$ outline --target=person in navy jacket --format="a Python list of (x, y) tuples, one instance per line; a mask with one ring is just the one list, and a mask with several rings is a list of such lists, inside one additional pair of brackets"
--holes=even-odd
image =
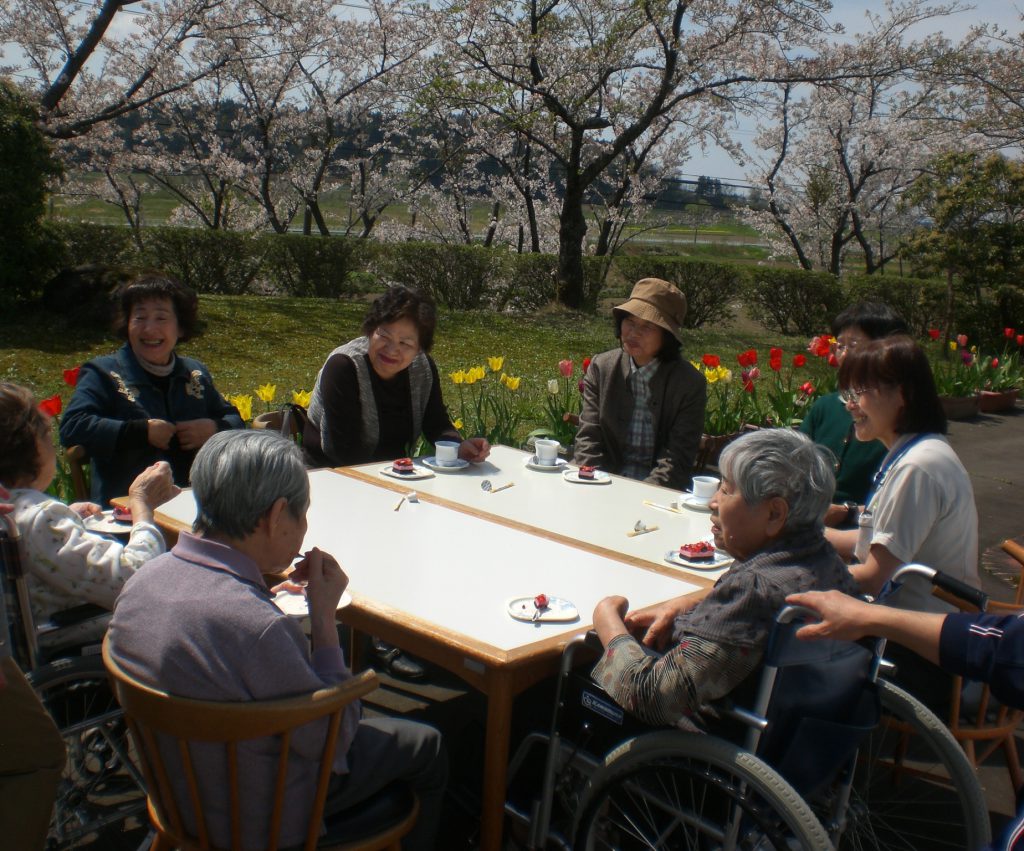
[(77, 385), (60, 426), (60, 438), (63, 446), (83, 445), (91, 460), (91, 498), (105, 507), (111, 498), (127, 494), (129, 485), (140, 472), (161, 459), (170, 463), (175, 484), (185, 486), (197, 450), (217, 431), (244, 427), (238, 410), (221, 396), (203, 362), (176, 354), (176, 346), (196, 334), (198, 302), (195, 292), (174, 278), (158, 272), (144, 272), (121, 288), (114, 326), (117, 334), (128, 341), (115, 353), (93, 359), (82, 366)]
[[(805, 625), (796, 634), (803, 639), (826, 638), (851, 641), (867, 636), (875, 636), (895, 641), (917, 653), (947, 672), (989, 684), (993, 695), (1006, 705), (1024, 709), (1024, 614), (998, 615), (963, 613), (944, 614), (903, 610), (864, 602), (836, 591), (802, 593), (789, 596), (785, 602), (810, 608), (822, 619), (820, 623)], [(993, 847), (999, 851), (1024, 851), (1024, 796), (1018, 789), (1018, 812)]]

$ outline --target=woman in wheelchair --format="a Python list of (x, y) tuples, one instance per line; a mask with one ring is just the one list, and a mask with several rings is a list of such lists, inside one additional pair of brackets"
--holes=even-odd
[[(722, 484), (710, 503), (715, 544), (737, 560), (701, 602), (695, 604), (684, 597), (647, 611), (628, 612), (628, 599), (617, 595), (603, 599), (594, 610), (594, 625), (606, 651), (591, 675), (618, 703), (649, 724), (692, 726), (709, 703), (739, 689), (759, 668), (773, 620), (788, 594), (810, 590), (838, 590), (856, 594), (856, 584), (842, 559), (824, 537), (823, 522), (834, 488), (831, 455), (800, 433), (785, 428), (752, 432), (729, 445), (721, 455)], [(667, 651), (662, 655), (651, 655), (649, 648)]]
[[(93, 502), (66, 505), (46, 492), (56, 472), (56, 457), (49, 418), (40, 411), (30, 391), (12, 383), (0, 382), (0, 483), (9, 490), (16, 523), (22, 538), (30, 598), (36, 624), (41, 626), (58, 613), (88, 603), (110, 610), (124, 582), (145, 562), (165, 551), (165, 542), (153, 521), (153, 509), (176, 494), (167, 462), (156, 463), (137, 476), (128, 491), (133, 523), (126, 545), (86, 529), (84, 519), (101, 511)], [(59, 643), (81, 644), (101, 637), (106, 618), (100, 623), (96, 619), (59, 631)], [(48, 634), (42, 633), (39, 642), (46, 647)]]

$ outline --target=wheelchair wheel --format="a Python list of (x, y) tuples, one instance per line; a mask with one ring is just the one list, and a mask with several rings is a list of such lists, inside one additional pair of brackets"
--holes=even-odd
[(856, 773), (845, 824), (838, 847), (854, 851), (862, 849), (960, 849), (975, 849), (987, 846), (991, 839), (987, 805), (974, 769), (944, 723), (917, 699), (891, 683), (879, 680), (883, 721), (861, 746)]
[(145, 819), (146, 801), (142, 779), (129, 754), (130, 748), (122, 712), (111, 691), (102, 659), (98, 655), (57, 660), (32, 671), (27, 677), (62, 734), (67, 747), (67, 762), (58, 789), (48, 846), (54, 849), (69, 848), (99, 840), (106, 831), (118, 833), (130, 819), (132, 824)]
[(777, 849), (815, 851), (830, 847), (829, 837), (815, 815), (792, 787), (764, 762), (735, 744), (713, 737), (676, 731), (664, 731), (633, 738), (612, 751), (584, 789), (575, 831), (575, 849)]

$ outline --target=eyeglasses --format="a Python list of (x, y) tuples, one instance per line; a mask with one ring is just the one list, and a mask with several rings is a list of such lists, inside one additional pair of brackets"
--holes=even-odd
[(847, 389), (839, 391), (839, 399), (845, 404), (859, 404), (860, 398), (862, 396), (874, 388), (861, 388), (859, 389)]
[(833, 345), (833, 349), (838, 355), (855, 349), (860, 345), (861, 341), (855, 339), (846, 342), (836, 341)]
[(386, 348), (395, 348), (406, 357), (413, 357), (418, 354), (420, 349), (419, 345), (408, 340), (397, 340), (385, 331), (379, 328), (372, 331), (372, 336), (383, 344)]

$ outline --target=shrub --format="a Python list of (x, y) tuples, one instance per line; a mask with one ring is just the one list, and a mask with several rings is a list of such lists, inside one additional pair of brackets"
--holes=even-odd
[(494, 264), (489, 297), (494, 308), (499, 310), (522, 311), (532, 311), (550, 303), (555, 299), (556, 289), (557, 256), (549, 254), (526, 254), (502, 253), (499, 261)]
[(55, 222), (53, 227), (63, 246), (62, 265), (74, 267), (88, 265), (104, 267), (120, 267), (140, 265), (140, 258), (129, 227), (120, 226), (64, 222)]
[(41, 222), (45, 212), (46, 184), (49, 178), (61, 175), (62, 169), (52, 153), (49, 144), (37, 127), (38, 113), (34, 105), (13, 86), (0, 80), (0, 188), (0, 302), (31, 297), (37, 294), (43, 281), (59, 264), (59, 243), (50, 228)]
[(687, 314), (683, 324), (688, 328), (699, 328), (710, 322), (729, 322), (735, 317), (735, 303), (742, 297), (744, 288), (744, 273), (742, 268), (733, 264), (662, 256), (643, 256), (639, 257), (621, 257), (616, 260), (616, 265), (623, 276), (634, 282), (645, 277), (656, 277), (673, 283), (687, 298)]
[(275, 234), (262, 237), (266, 250), (266, 274), (273, 289), (285, 294), (297, 296), (340, 297), (356, 287), (351, 276), (362, 268), (361, 241), (337, 237), (306, 236), (295, 234)]
[(810, 335), (830, 326), (831, 320), (842, 308), (845, 301), (839, 281), (827, 273), (790, 269), (754, 267), (748, 269), (749, 283), (746, 288), (746, 299), (753, 318), (769, 328), (784, 334), (801, 334)]
[(474, 309), (484, 305), (493, 268), (497, 265), (496, 252), (484, 247), (410, 242), (387, 245), (388, 256), (381, 260), (384, 272), (393, 282), (428, 292), (438, 303), (453, 309)]
[(872, 275), (849, 275), (844, 278), (848, 303), (864, 301), (878, 301), (889, 305), (904, 319), (915, 336), (924, 336), (929, 328), (940, 328), (944, 320), (946, 293), (945, 283), (937, 279)]
[(178, 277), (181, 281), (198, 292), (237, 295), (248, 293), (263, 265), (268, 244), (261, 236), (226, 231), (186, 228), (156, 227), (145, 231), (145, 262)]

